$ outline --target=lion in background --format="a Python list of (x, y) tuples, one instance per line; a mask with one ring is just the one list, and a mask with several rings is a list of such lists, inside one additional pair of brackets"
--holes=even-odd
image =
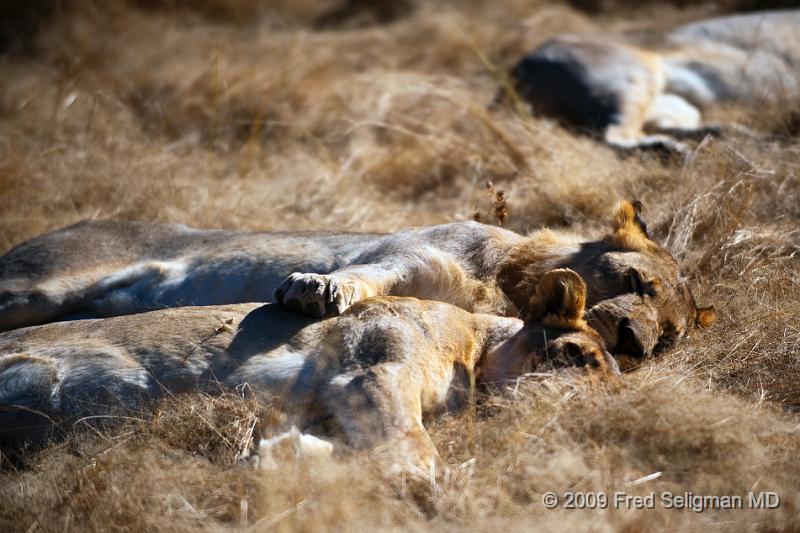
[(338, 315), (357, 302), (373, 296), (411, 296), (450, 303), (469, 311), (524, 317), (542, 276), (549, 270), (569, 267), (587, 281), (588, 319), (605, 338), (611, 352), (640, 357), (650, 354), (660, 340), (678, 340), (695, 325), (708, 326), (714, 319), (713, 308), (698, 307), (671, 254), (648, 236), (639, 202), (623, 202), (617, 207), (610, 232), (594, 240), (568, 231), (538, 230), (527, 236), (475, 222), (460, 222), (383, 234), (338, 233), (257, 233), (238, 231), (193, 229), (183, 226), (120, 221), (88, 221), (29, 240), (0, 257), (0, 331), (65, 319), (117, 316), (171, 307), (275, 301), (312, 317)]
[(720, 17), (688, 24), (663, 33), (630, 34), (620, 37), (607, 34), (563, 34), (548, 40), (516, 64), (511, 73), (512, 83), (520, 97), (532, 104), (534, 112), (555, 117), (577, 128), (597, 132), (608, 144), (623, 149), (656, 147), (685, 152), (686, 146), (679, 140), (735, 130), (753, 133), (735, 125), (708, 124), (702, 114), (711, 107), (726, 103), (753, 105), (795, 103), (800, 96), (800, 39), (797, 33), (800, 22), (800, 10), (783, 10)]

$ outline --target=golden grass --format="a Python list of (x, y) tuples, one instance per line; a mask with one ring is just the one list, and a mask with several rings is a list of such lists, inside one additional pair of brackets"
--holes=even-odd
[[(795, 137), (767, 144), (736, 138), (703, 142), (691, 163), (663, 165), (648, 156), (621, 157), (590, 139), (574, 136), (552, 122), (489, 107), (497, 86), (495, 76), (538, 42), (559, 31), (653, 27), (712, 13), (708, 5), (681, 11), (662, 5), (645, 4), (624, 18), (624, 2), (595, 17), (552, 1), (419, 2), (384, 25), (372, 25), (369, 13), (320, 25), (320, 20), (344, 2), (272, 2), (262, 10), (239, 0), (70, 3), (32, 43), (33, 53), (0, 58), (0, 253), (31, 236), (92, 216), (181, 222), (196, 226), (259, 229), (325, 229), (390, 231), (401, 227), (470, 219), (477, 208), (489, 222), (494, 200), (485, 192), (487, 180), (506, 193), (506, 227), (523, 232), (547, 223), (597, 231), (620, 196), (642, 199), (649, 228), (679, 259), (701, 302), (715, 303), (720, 321), (609, 387), (555, 377), (523, 379), (515, 390), (483, 394), (472, 432), (464, 416), (431, 422), (432, 434), (445, 463), (433, 488), (387, 484), (362, 454), (340, 449), (332, 463), (316, 468), (288, 463), (275, 472), (260, 472), (235, 460), (273, 416), (247, 399), (196, 395), (169, 399), (157, 413), (96, 434), (85, 428), (29, 459), (20, 471), (6, 465), (0, 477), (0, 530), (188, 530), (236, 528), (298, 530), (557, 528), (637, 531), (645, 528), (794, 529), (800, 528), (799, 384), (800, 308), (800, 145)], [(769, 489), (782, 495), (781, 508), (767, 511), (545, 510), (540, 494), (565, 490), (737, 494)], [(792, 132), (785, 113), (729, 111), (739, 121), (769, 130)], [(634, 485), (626, 484), (659, 471), (660, 477)]]

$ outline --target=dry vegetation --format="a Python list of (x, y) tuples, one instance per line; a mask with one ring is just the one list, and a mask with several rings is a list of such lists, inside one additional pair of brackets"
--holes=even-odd
[[(268, 474), (235, 462), (236, 457), (275, 414), (237, 396), (171, 398), (158, 412), (111, 429), (78, 427), (67, 440), (29, 458), (21, 470), (6, 464), (0, 476), (0, 530), (95, 530), (298, 529), (520, 529), (529, 527), (635, 531), (643, 528), (797, 530), (800, 526), (800, 359), (800, 144), (797, 137), (761, 144), (743, 138), (704, 141), (691, 162), (663, 164), (646, 156), (619, 157), (611, 150), (550, 123), (504, 109), (489, 111), (498, 73), (542, 39), (560, 31), (657, 27), (717, 12), (712, 4), (679, 9), (655, 3), (618, 2), (574, 2), (572, 6), (545, 0), (386, 2), (279, 0), (259, 4), (240, 0), (61, 3), (35, 38), (0, 57), (0, 253), (31, 236), (89, 217), (116, 217), (230, 228), (380, 230), (469, 219), (478, 208), (492, 221), (487, 180), (506, 193), (508, 227), (523, 232), (545, 223), (596, 231), (617, 199), (634, 195), (644, 202), (650, 228), (678, 257), (701, 299), (717, 304), (719, 324), (653, 359), (613, 387), (555, 377), (523, 380), (515, 390), (484, 395), (473, 429), (464, 416), (432, 423), (432, 435), (446, 463), (435, 487), (399, 487), (388, 483), (355, 452), (341, 451), (334, 462), (318, 469), (292, 463)], [(539, 498), (544, 491), (571, 490), (732, 494), (771, 489), (782, 496), (780, 509), (767, 511), (546, 511)], [(782, 110), (760, 111), (750, 122), (777, 132), (797, 133)], [(631, 487), (625, 484), (658, 471), (661, 477)], [(602, 8), (595, 16), (574, 6)]]

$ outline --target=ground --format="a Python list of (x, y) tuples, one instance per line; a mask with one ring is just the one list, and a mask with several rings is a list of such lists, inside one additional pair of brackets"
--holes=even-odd
[[(435, 0), (396, 2), (281, 0), (260, 4), (243, 0), (33, 2), (52, 7), (49, 16), (14, 13), (22, 23), (2, 25), (0, 67), (0, 253), (37, 234), (92, 217), (182, 222), (193, 226), (272, 230), (327, 229), (381, 231), (481, 217), (487, 223), (500, 224), (487, 181), (506, 196), (504, 227), (523, 232), (547, 225), (598, 233), (618, 199), (636, 197), (644, 203), (649, 228), (678, 258), (700, 302), (716, 304), (718, 324), (661, 353), (616, 384), (542, 376), (523, 379), (514, 388), (482, 394), (477, 411), (430, 422), (432, 435), (445, 463), (430, 488), (386, 483), (362, 453), (343, 451), (323, 467), (289, 464), (269, 474), (236, 462), (237, 455), (281, 414), (238, 397), (185, 396), (168, 400), (157, 412), (103, 431), (79, 423), (70, 438), (0, 472), (0, 530), (221, 530), (245, 525), (255, 530), (386, 529), (438, 530), (499, 528), (796, 530), (800, 527), (800, 358), (800, 148), (796, 112), (786, 108), (722, 109), (716, 114), (781, 136), (781, 140), (708, 139), (688, 161), (638, 154), (626, 156), (521, 109), (489, 109), (502, 75), (524, 52), (558, 32), (659, 28), (754, 4), (734, 1), (713, 4), (612, 1)], [(743, 495), (746, 508), (737, 510), (629, 509), (571, 510), (562, 505), (565, 491), (696, 494)], [(774, 491), (782, 498), (777, 510), (747, 510), (747, 492)], [(548, 490), (562, 496), (562, 504), (549, 511), (541, 502)]]

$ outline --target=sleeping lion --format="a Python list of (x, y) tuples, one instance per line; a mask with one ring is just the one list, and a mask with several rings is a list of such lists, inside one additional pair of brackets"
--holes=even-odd
[(511, 72), (512, 82), (520, 97), (532, 104), (534, 112), (556, 118), (577, 128), (598, 133), (608, 144), (623, 149), (656, 147), (684, 152), (687, 148), (679, 139), (701, 137), (710, 133), (723, 133), (727, 130), (747, 131), (740, 126), (709, 123), (704, 116), (709, 109), (728, 103), (752, 106), (794, 104), (800, 96), (800, 40), (797, 31), (800, 26), (800, 9), (731, 15), (699, 21), (668, 30), (633, 33), (617, 36), (607, 33), (563, 34), (548, 40), (518, 62)]
[(11, 452), (25, 442), (44, 442), (55, 428), (66, 427), (80, 417), (137, 412), (162, 395), (201, 390), (212, 393), (246, 384), (249, 391), (280, 398), (295, 425), (305, 430), (341, 436), (351, 446), (376, 450), (392, 470), (424, 473), (438, 454), (423, 425), (423, 418), (445, 410), (455, 410), (467, 400), (473, 384), (500, 384), (528, 372), (575, 366), (608, 376), (620, 373), (616, 362), (606, 349), (603, 338), (583, 320), (587, 286), (573, 270), (557, 269), (543, 274), (527, 308), (526, 320), (471, 313), (446, 303), (387, 296), (375, 297), (353, 304), (340, 316), (322, 320), (308, 318), (273, 303), (174, 308), (115, 318), (61, 322), (0, 333), (0, 445)]
[(383, 234), (341, 233), (258, 233), (239, 231), (191, 229), (185, 226), (123, 221), (86, 221), (24, 242), (0, 258), (0, 331), (66, 319), (118, 316), (171, 307), (275, 301), (312, 317), (339, 315), (357, 302), (373, 296), (408, 296), (450, 303), (468, 311), (525, 317), (529, 302), (544, 273), (555, 268), (571, 268), (586, 280), (590, 323), (600, 331), (612, 352), (638, 357), (649, 355), (660, 340), (678, 340), (696, 325), (707, 326), (714, 320), (713, 308), (698, 307), (671, 254), (648, 236), (638, 202), (622, 202), (616, 210), (610, 231), (596, 240), (566, 231), (539, 230), (525, 237), (507, 230), (474, 222), (460, 222)]

